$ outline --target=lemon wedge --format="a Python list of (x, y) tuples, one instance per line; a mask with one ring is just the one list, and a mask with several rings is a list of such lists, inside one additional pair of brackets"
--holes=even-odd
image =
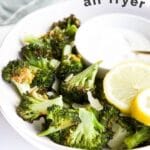
[(126, 62), (121, 64), (117, 66), (113, 69), (105, 76), (103, 84), (104, 88), (104, 92), (107, 100), (108, 100), (108, 102), (115, 106), (122, 112), (126, 114), (130, 114), (130, 110), (131, 102), (135, 99), (139, 92), (143, 91), (145, 89), (150, 88), (150, 65), (142, 62), (132, 61), (130, 62)]
[(131, 116), (140, 122), (146, 125), (150, 126), (150, 88), (148, 89), (147, 89), (138, 94), (138, 96), (132, 101), (131, 110)]

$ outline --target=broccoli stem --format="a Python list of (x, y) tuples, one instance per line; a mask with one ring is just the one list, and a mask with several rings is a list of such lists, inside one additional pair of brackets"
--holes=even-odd
[(19, 95), (22, 96), (22, 95), (30, 90), (30, 85), (27, 83), (17, 83), (17, 82), (13, 80), (11, 81), (14, 86), (16, 89)]
[(52, 126), (46, 130), (42, 132), (39, 133), (38, 136), (46, 136), (56, 132), (67, 128), (71, 126), (73, 124), (69, 123), (71, 124), (65, 124), (65, 126), (61, 127), (63, 126), (60, 127)]
[(135, 131), (137, 132), (131, 135), (126, 138), (125, 138), (124, 142), (127, 148), (130, 149), (134, 148), (147, 141), (148, 140), (150, 140), (150, 127), (144, 127), (140, 129), (141, 130)]

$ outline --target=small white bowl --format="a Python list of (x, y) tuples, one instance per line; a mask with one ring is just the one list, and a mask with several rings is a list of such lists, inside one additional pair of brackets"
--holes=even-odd
[(149, 54), (150, 52), (150, 21), (141, 17), (129, 14), (113, 13), (111, 14), (101, 15), (91, 19), (87, 21), (83, 24), (81, 26), (77, 32), (75, 40), (75, 44), (79, 52), (83, 57), (87, 63), (94, 63), (97, 61), (102, 60), (102, 63), (100, 65), (100, 75), (102, 76), (109, 70), (119, 63), (123, 61), (138, 59), (138, 60), (142, 60), (150, 62), (150, 54), (149, 55), (143, 54), (138, 55), (132, 51), (138, 50), (143, 51), (149, 51)]

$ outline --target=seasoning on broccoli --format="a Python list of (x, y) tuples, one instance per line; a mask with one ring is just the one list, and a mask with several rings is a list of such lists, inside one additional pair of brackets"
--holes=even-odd
[(3, 69), (2, 74), (4, 80), (10, 82), (16, 86), (20, 94), (22, 94), (30, 90), (31, 87), (36, 86), (37, 86), (42, 89), (50, 89), (53, 83), (54, 83), (55, 77), (56, 76), (55, 73), (59, 65), (59, 61), (58, 61), (54, 59), (48, 61), (47, 59), (42, 58), (35, 61), (28, 61), (18, 60), (10, 61), (7, 66)]
[(10, 82), (16, 87), (20, 94), (26, 93), (29, 89), (30, 91), (30, 85), (32, 82), (33, 78), (34, 78), (36, 73), (38, 69), (36, 67), (32, 66), (31, 67), (28, 63), (21, 60), (13, 60), (15, 61), (10, 61), (7, 66), (3, 69), (2, 74), (3, 79), (8, 82)]

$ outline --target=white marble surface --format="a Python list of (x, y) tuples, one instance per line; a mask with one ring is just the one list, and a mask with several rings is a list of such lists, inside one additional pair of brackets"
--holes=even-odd
[[(0, 150), (38, 150), (30, 144), (25, 141), (15, 130), (11, 127), (2, 115), (0, 112)], [(0, 43), (2, 42), (5, 36), (9, 31), (12, 27), (13, 26), (6, 26), (4, 27), (0, 27)]]

